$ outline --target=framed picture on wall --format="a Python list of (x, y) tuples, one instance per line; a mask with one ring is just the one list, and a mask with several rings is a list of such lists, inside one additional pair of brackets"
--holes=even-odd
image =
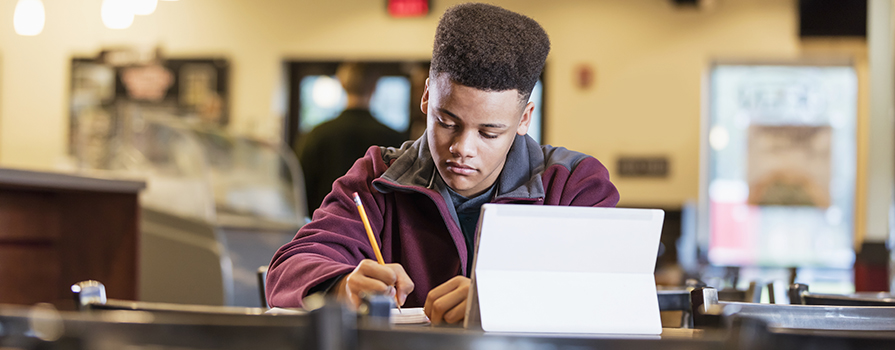
[(88, 168), (106, 169), (109, 158), (110, 146), (109, 142), (124, 126), (123, 120), (129, 113), (142, 112), (158, 112), (191, 122), (218, 128), (226, 126), (229, 121), (229, 61), (222, 58), (163, 58), (156, 54), (147, 58), (128, 50), (111, 50), (100, 53), (97, 57), (76, 57), (71, 60), (70, 105), (70, 153)]

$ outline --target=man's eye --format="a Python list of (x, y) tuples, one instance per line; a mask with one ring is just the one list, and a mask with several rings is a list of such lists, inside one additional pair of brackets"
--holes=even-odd
[(485, 133), (479, 133), (484, 137), (490, 139), (494, 139), (498, 137), (500, 135)]
[(439, 121), (438, 124), (443, 127), (445, 128), (452, 129), (456, 127), (456, 125), (454, 124), (450, 124), (443, 122)]

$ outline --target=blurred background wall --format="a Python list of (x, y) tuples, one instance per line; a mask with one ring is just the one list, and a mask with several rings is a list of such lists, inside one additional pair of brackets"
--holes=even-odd
[[(545, 142), (595, 155), (615, 174), (615, 161), (621, 155), (660, 155), (669, 158), (669, 177), (657, 179), (614, 179), (622, 194), (621, 206), (676, 207), (697, 197), (699, 177), (700, 121), (705, 73), (715, 59), (762, 62), (816, 56), (851, 58), (857, 70), (859, 83), (858, 140), (866, 130), (866, 41), (857, 39), (799, 39), (797, 31), (798, 21), (796, 0), (720, 0), (705, 8), (679, 7), (666, 0), (565, 0), (543, 1), (503, 0), (492, 3), (532, 16), (545, 27), (553, 43), (546, 74)], [(45, 0), (46, 26), (40, 36), (18, 36), (10, 27), (0, 33), (0, 166), (49, 170), (64, 162), (68, 145), (69, 68), (72, 56), (94, 56), (103, 48), (120, 46), (161, 47), (167, 55), (180, 57), (201, 56), (225, 57), (231, 61), (231, 116), (228, 128), (235, 133), (275, 142), (281, 138), (284, 109), (281, 62), (288, 59), (428, 59), (437, 19), (446, 8), (461, 1), (435, 1), (427, 18), (389, 18), (383, 1), (355, 0), (319, 1), (268, 0), (185, 0), (160, 3), (152, 16), (137, 16), (131, 28), (119, 30), (106, 29), (100, 18), (101, 0)], [(864, 144), (858, 141), (858, 210), (862, 211)], [(592, 68), (594, 81), (589, 88), (580, 88), (577, 82), (582, 65)], [(16, 1), (0, 2), (0, 18), (12, 19)], [(862, 215), (856, 215), (858, 235), (862, 230)]]

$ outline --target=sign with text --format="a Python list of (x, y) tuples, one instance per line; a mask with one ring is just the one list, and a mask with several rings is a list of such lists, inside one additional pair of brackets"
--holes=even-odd
[(669, 170), (669, 162), (667, 158), (663, 156), (647, 157), (623, 156), (618, 158), (617, 163), (617, 172), (620, 177), (646, 177), (663, 178), (668, 176)]

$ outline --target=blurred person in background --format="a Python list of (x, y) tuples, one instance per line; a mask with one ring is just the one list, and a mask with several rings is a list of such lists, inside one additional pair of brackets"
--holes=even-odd
[(354, 62), (345, 62), (338, 67), (336, 75), (347, 95), (346, 109), (336, 118), (319, 125), (302, 137), (298, 149), (298, 157), (302, 167), (306, 188), (307, 206), (311, 214), (319, 207), (327, 194), (331, 191), (333, 182), (347, 172), (356, 161), (363, 156), (369, 147), (374, 145), (397, 147), (407, 140), (404, 135), (377, 121), (369, 110), (371, 98), (381, 74), (367, 64)]

